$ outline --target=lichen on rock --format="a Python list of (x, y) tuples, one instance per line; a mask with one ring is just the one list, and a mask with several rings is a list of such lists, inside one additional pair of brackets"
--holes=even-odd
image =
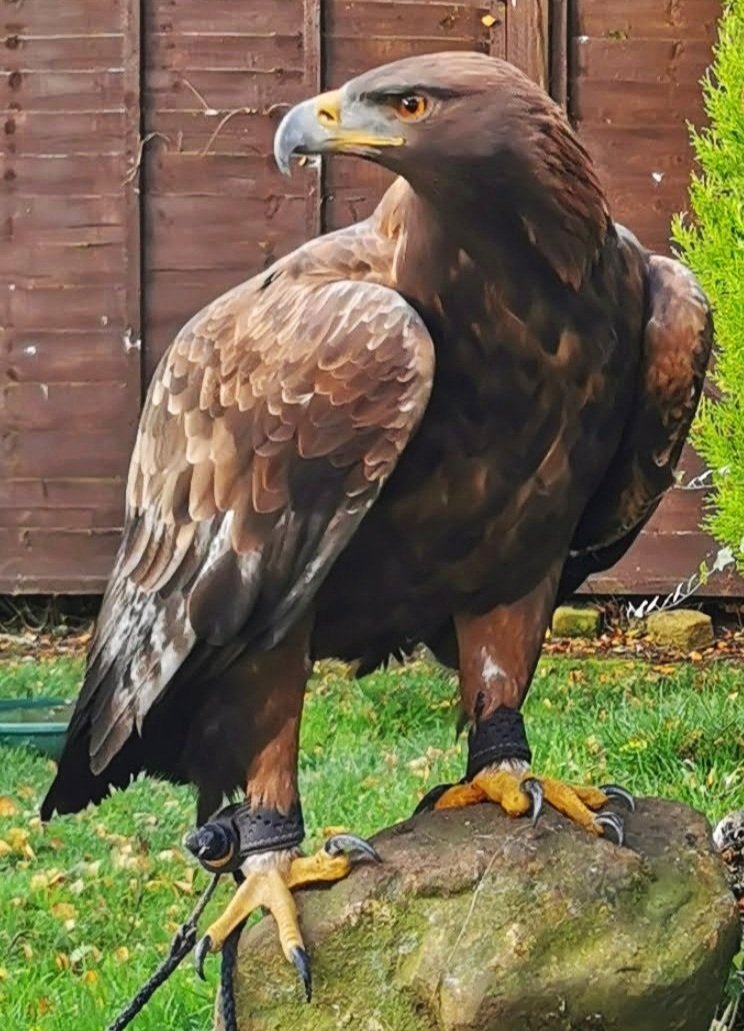
[(704, 613), (689, 609), (673, 609), (668, 611), (655, 612), (649, 615), (646, 622), (647, 631), (655, 645), (684, 653), (688, 653), (694, 650), (701, 650), (714, 644), (714, 632), (711, 617)]
[(306, 1006), (292, 970), (281, 955), (273, 922), (267, 918), (242, 936), (236, 988), (240, 1031), (336, 1031), (347, 1026), (355, 1031), (677, 1031), (707, 1031), (739, 940), (739, 915), (719, 858), (710, 845), (710, 829), (703, 816), (681, 804), (647, 799), (626, 819), (627, 848), (585, 833), (550, 811), (533, 830), (527, 820), (510, 820), (493, 806), (424, 814), (380, 833), (374, 840), (385, 863), (356, 869), (348, 879), (328, 889), (304, 891), (297, 896), (302, 926), (313, 963), (314, 1001)]
[(557, 608), (553, 615), (551, 629), (553, 636), (560, 638), (594, 638), (598, 636), (600, 630), (601, 616), (599, 610), (591, 606), (565, 605)]

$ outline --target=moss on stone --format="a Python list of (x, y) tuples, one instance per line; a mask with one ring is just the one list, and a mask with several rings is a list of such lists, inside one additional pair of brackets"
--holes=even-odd
[(647, 631), (655, 644), (681, 652), (688, 653), (694, 650), (700, 650), (708, 647), (714, 643), (714, 633), (711, 617), (695, 610), (676, 609), (649, 614), (646, 623)]
[(706, 1031), (738, 942), (739, 917), (718, 857), (710, 850), (707, 824), (699, 814), (675, 803), (647, 800), (627, 819), (628, 847), (623, 849), (576, 829), (554, 813), (546, 814), (534, 832), (525, 821), (508, 820), (493, 806), (425, 815), (382, 833), (375, 841), (385, 861), (381, 867), (358, 868), (347, 880), (329, 889), (303, 892), (300, 901), (301, 922), (313, 960), (314, 1002), (305, 1006), (294, 973), (281, 956), (272, 920), (265, 920), (243, 936), (237, 990), (241, 1031), (288, 1029), (321, 1031), (349, 1027), (357, 1031), (562, 1031)]
[(597, 609), (589, 606), (560, 606), (554, 611), (551, 629), (552, 634), (556, 637), (571, 638), (593, 638), (597, 636), (600, 629), (601, 615)]

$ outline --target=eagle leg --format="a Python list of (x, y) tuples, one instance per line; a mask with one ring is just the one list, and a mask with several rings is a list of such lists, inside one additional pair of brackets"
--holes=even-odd
[[(339, 834), (331, 837), (315, 855), (291, 858), (286, 851), (261, 854), (259, 869), (243, 865), (244, 878), (223, 913), (211, 924), (195, 948), (195, 964), (199, 976), (204, 977), (204, 963), (208, 954), (220, 951), (229, 935), (257, 909), (262, 908), (270, 912), (276, 921), (280, 944), (287, 961), (295, 966), (302, 981), (306, 997), (309, 1002), (313, 991), (310, 960), (303, 940), (292, 890), (312, 885), (343, 880), (357, 863), (367, 860), (379, 862), (381, 858), (371, 844), (351, 834)], [(273, 856), (274, 864), (266, 866), (267, 860)]]
[(560, 563), (526, 597), (479, 615), (463, 614), (455, 617), (462, 707), (471, 722), (466, 776), (458, 785), (434, 787), (415, 810), (459, 808), (483, 802), (496, 803), (511, 817), (531, 815), (534, 826), (545, 802), (587, 831), (599, 835), (612, 834), (620, 845), (625, 840), (621, 817), (616, 813), (599, 811), (613, 798), (632, 809), (635, 803), (627, 791), (613, 784), (599, 787), (573, 785), (551, 777), (538, 777), (530, 770), (531, 754), (519, 709), (529, 687), (553, 607)]

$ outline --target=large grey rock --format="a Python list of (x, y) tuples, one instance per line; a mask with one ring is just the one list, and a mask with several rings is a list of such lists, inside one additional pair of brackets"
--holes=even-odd
[(236, 984), (240, 1031), (334, 1031), (347, 1027), (356, 1031), (671, 1031), (707, 1031), (739, 940), (739, 915), (719, 858), (710, 847), (710, 828), (702, 815), (680, 804), (644, 799), (627, 819), (628, 848), (584, 833), (553, 812), (547, 813), (534, 831), (526, 820), (511, 820), (487, 804), (460, 811), (426, 814), (382, 832), (374, 841), (385, 861), (380, 867), (358, 867), (347, 880), (328, 889), (303, 891), (298, 897), (302, 926), (313, 959), (314, 1001), (306, 1006), (294, 974), (281, 955), (273, 922), (267, 918), (243, 935)]

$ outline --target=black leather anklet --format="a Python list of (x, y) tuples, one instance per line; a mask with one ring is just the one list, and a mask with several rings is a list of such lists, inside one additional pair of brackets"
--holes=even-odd
[(299, 802), (285, 815), (276, 810), (260, 807), (251, 807), (245, 801), (225, 807), (205, 824), (188, 834), (184, 840), (184, 844), (207, 870), (213, 873), (230, 873), (238, 870), (247, 857), (256, 853), (297, 848), (304, 838), (304, 823)]
[(504, 760), (521, 760), (530, 763), (532, 755), (525, 733), (523, 717), (519, 711), (505, 706), (500, 706), (486, 719), (475, 724), (469, 732), (468, 745), (468, 759), (466, 779), (470, 780), (487, 765)]

